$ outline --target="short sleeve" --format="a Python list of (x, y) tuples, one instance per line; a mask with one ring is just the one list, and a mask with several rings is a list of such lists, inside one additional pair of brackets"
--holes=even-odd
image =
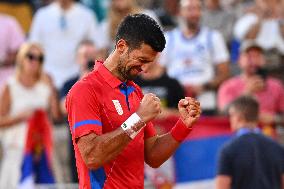
[(152, 122), (148, 122), (144, 129), (144, 135), (145, 139), (151, 138), (152, 137), (156, 135), (156, 129), (155, 131), (154, 126)]
[(228, 149), (225, 147), (226, 148), (222, 148), (219, 154), (218, 162), (217, 173), (219, 175), (227, 175), (231, 176), (233, 174), (232, 169), (232, 165), (230, 157), (228, 153)]
[(88, 84), (80, 83), (75, 84), (73, 88), (72, 88), (67, 96), (66, 101), (66, 107), (68, 114), (68, 119), (73, 139), (74, 138), (78, 138), (93, 132), (98, 135), (102, 135), (102, 125), (100, 116), (100, 112), (99, 103), (95, 95), (95, 93), (92, 89)]

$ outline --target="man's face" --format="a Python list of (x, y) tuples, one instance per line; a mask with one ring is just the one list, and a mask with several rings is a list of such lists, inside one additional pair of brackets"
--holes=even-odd
[(236, 111), (234, 107), (230, 107), (228, 111), (229, 115), (231, 129), (232, 131), (236, 131), (238, 128), (240, 117), (240, 113), (237, 111)]
[(251, 75), (256, 73), (256, 70), (259, 68), (264, 66), (265, 62), (265, 58), (263, 54), (259, 49), (253, 48), (248, 50), (247, 51), (242, 53), (240, 57), (239, 62), (240, 67), (242, 70), (244, 72)]
[(184, 20), (188, 28), (198, 28), (202, 12), (201, 11), (201, 4), (199, 0), (181, 0), (180, 7), (180, 14), (181, 16)]
[(83, 45), (78, 49), (77, 56), (77, 61), (80, 66), (84, 68), (87, 68), (87, 65), (88, 61), (92, 60), (94, 61), (96, 57), (96, 50), (94, 46), (90, 44), (85, 44), (87, 45)]
[(154, 51), (150, 46), (146, 44), (142, 44), (139, 48), (130, 50), (128, 47), (123, 54), (121, 54), (118, 65), (118, 72), (124, 79), (128, 80), (132, 80), (136, 78), (142, 71), (146, 71), (149, 64), (153, 63), (158, 53), (159, 52)]

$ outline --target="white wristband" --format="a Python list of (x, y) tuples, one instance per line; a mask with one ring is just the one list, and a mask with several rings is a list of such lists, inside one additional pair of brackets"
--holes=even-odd
[(142, 120), (136, 113), (134, 113), (123, 123), (122, 123), (121, 127), (131, 139), (134, 139), (135, 137), (146, 124), (144, 122), (144, 126), (142, 128), (138, 129), (139, 123), (142, 124), (143, 121)]

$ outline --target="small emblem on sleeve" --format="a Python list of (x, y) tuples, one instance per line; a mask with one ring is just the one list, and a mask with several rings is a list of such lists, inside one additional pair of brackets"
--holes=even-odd
[(121, 105), (118, 100), (112, 100), (113, 103), (118, 114), (121, 115), (123, 114), (123, 110)]

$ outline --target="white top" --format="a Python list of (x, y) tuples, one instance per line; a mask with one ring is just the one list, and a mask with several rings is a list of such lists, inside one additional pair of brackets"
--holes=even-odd
[(95, 15), (89, 9), (78, 3), (74, 3), (68, 11), (64, 12), (56, 1), (49, 5), (38, 10), (35, 15), (33, 21), (30, 34), (30, 40), (41, 44), (45, 50), (46, 56), (44, 67), (45, 71), (50, 74), (54, 81), (57, 88), (61, 88), (64, 82), (79, 73), (79, 66), (75, 62), (76, 49), (78, 45), (83, 39), (92, 39), (99, 48), (97, 33), (97, 21)]
[(181, 84), (186, 85), (197, 85), (204, 84), (212, 80), (215, 76), (214, 68), (217, 64), (229, 61), (229, 55), (224, 39), (221, 34), (217, 31), (208, 29), (207, 27), (201, 27), (200, 31), (195, 37), (191, 38), (186, 38), (183, 34), (179, 28), (178, 28), (166, 33), (166, 47), (162, 53), (159, 62), (167, 68), (167, 71), (170, 77), (176, 78)]
[[(28, 129), (27, 122), (22, 122), (0, 130), (1, 137), (0, 138), (2, 143), (3, 151), (3, 155), (1, 163), (0, 180), (0, 188), (10, 188), (12, 189), (17, 188), (17, 184), (19, 183), (21, 175), (21, 168), (24, 155), (24, 151)], [(49, 99), (51, 91), (47, 84), (39, 82), (34, 86), (30, 88), (25, 87), (13, 77), (8, 80), (8, 85), (10, 94), (11, 102), (10, 110), (9, 115), (13, 116), (28, 110), (43, 109), (47, 109), (49, 103)]]
[[(277, 49), (282, 53), (284, 53), (284, 41), (280, 30), (279, 21), (276, 19), (266, 19), (261, 22), (261, 23), (260, 29), (255, 41), (265, 49), (267, 50), (275, 48)], [(251, 28), (253, 26), (258, 22), (259, 22), (259, 19), (257, 15), (252, 13), (248, 13), (239, 19), (236, 23), (234, 29), (234, 34), (237, 39), (241, 41), (244, 40), (247, 33)]]
[[(11, 102), (9, 116), (15, 116), (25, 111), (30, 110), (43, 109), (47, 110), (49, 103), (49, 98), (51, 94), (51, 90), (47, 84), (39, 82), (34, 86), (30, 88), (27, 88), (21, 84), (18, 80), (13, 77), (8, 80), (8, 84), (10, 95)], [(26, 131), (26, 123), (21, 123), (4, 129), (0, 132), (4, 132), (2, 140), (3, 146), (6, 147), (16, 143), (22, 146), (25, 142), (25, 132), (17, 132), (20, 131)]]

